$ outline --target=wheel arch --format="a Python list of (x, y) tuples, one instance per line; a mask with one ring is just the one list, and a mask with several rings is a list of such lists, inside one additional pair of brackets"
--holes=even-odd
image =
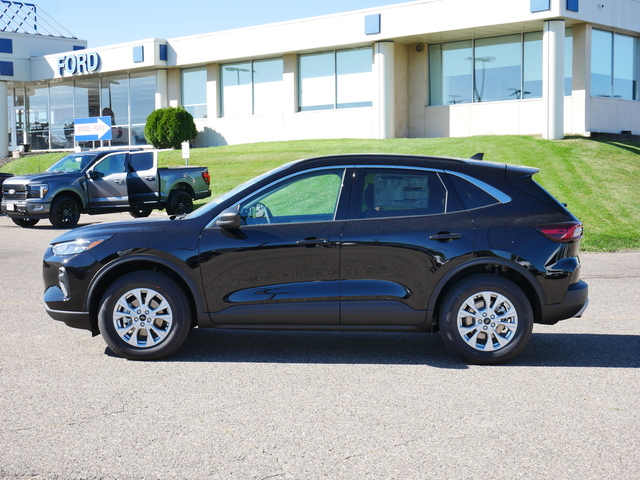
[(68, 189), (66, 190), (61, 190), (57, 191), (51, 199), (50, 203), (52, 208), (55, 201), (59, 198), (67, 196), (75, 200), (79, 207), (81, 214), (85, 211), (87, 206), (84, 199), (82, 195), (75, 190)]
[(195, 199), (195, 193), (193, 187), (188, 183), (183, 181), (179, 181), (171, 186), (171, 188), (169, 192), (169, 196), (175, 192), (178, 191), (182, 190), (184, 191), (191, 196), (192, 199)]
[(94, 336), (100, 333), (98, 325), (98, 313), (100, 309), (100, 301), (106, 290), (116, 279), (129, 273), (143, 271), (152, 271), (164, 274), (176, 282), (182, 289), (188, 301), (192, 314), (191, 322), (193, 327), (198, 324), (198, 319), (205, 311), (202, 299), (198, 293), (199, 289), (193, 280), (178, 270), (169, 262), (159, 258), (152, 258), (140, 255), (123, 259), (110, 265), (98, 274), (91, 283), (86, 295), (84, 309), (89, 312), (92, 333)]
[(521, 289), (530, 302), (534, 316), (534, 323), (541, 319), (541, 308), (542, 302), (545, 297), (544, 292), (532, 273), (520, 265), (505, 259), (495, 258), (479, 258), (458, 266), (446, 274), (437, 285), (432, 294), (428, 305), (429, 319), (433, 330), (438, 329), (438, 312), (445, 296), (454, 285), (465, 279), (475, 275), (486, 274), (491, 274), (509, 279)]

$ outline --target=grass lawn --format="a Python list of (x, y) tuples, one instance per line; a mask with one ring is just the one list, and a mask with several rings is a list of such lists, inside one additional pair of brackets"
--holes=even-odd
[[(462, 138), (367, 140), (342, 139), (275, 142), (193, 149), (189, 163), (208, 167), (212, 177), (211, 187), (214, 197), (255, 176), (291, 160), (322, 155), (348, 153), (397, 153), (467, 157), (479, 152), (485, 152), (485, 160), (526, 165), (540, 168), (535, 179), (561, 201), (568, 204), (569, 208), (585, 225), (585, 236), (582, 242), (582, 251), (613, 251), (629, 249), (640, 249), (640, 143), (618, 142), (577, 137), (556, 141), (550, 141), (528, 136), (479, 136)], [(43, 171), (63, 154), (30, 155), (4, 165), (0, 170), (17, 174)], [(161, 166), (184, 166), (180, 150), (160, 152)]]

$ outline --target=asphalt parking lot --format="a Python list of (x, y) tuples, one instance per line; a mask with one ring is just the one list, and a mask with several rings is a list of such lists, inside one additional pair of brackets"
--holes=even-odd
[[(35, 229), (22, 229), (0, 215), (0, 479), (462, 479), (607, 479), (640, 478), (640, 376), (640, 308), (640, 252), (582, 255), (583, 276), (590, 285), (591, 303), (583, 318), (564, 321), (555, 326), (536, 326), (529, 346), (515, 362), (504, 366), (467, 366), (445, 348), (439, 335), (342, 333), (258, 332), (195, 330), (175, 357), (159, 362), (132, 362), (111, 355), (101, 338), (51, 320), (42, 309), (41, 258), (47, 243), (60, 233), (43, 220)], [(132, 218), (121, 214), (81, 218), (81, 224)]]

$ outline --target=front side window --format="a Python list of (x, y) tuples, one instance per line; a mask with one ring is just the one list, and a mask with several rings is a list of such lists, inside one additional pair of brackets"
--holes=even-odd
[(334, 220), (340, 194), (344, 169), (331, 169), (302, 174), (279, 182), (254, 195), (241, 203), (240, 210), (244, 223), (248, 225), (329, 221)]
[(113, 174), (120, 173), (124, 172), (124, 162), (126, 154), (122, 153), (123, 154), (114, 154), (106, 157), (98, 163), (94, 169), (94, 171), (101, 174), (106, 177)]
[(372, 52), (371, 47), (303, 55), (299, 56), (299, 110), (303, 111), (363, 107), (372, 106), (373, 91), (372, 68)]

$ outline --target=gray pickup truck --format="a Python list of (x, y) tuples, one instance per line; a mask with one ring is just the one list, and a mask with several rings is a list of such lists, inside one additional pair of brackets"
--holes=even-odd
[(81, 213), (95, 214), (127, 211), (134, 217), (144, 217), (149, 215), (153, 209), (164, 209), (171, 215), (192, 212), (194, 199), (206, 198), (212, 194), (209, 188), (210, 178), (207, 167), (157, 168), (157, 152), (146, 150), (114, 150), (108, 151), (91, 151), (68, 154), (42, 173), (7, 178), (2, 185), (1, 211), (12, 219), (15, 224), (24, 227), (34, 226), (40, 219), (48, 218), (55, 228), (72, 228), (77, 224)]

